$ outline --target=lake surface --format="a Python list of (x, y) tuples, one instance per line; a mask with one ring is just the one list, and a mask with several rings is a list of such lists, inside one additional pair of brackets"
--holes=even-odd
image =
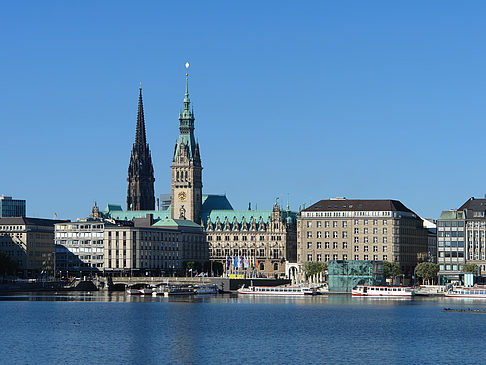
[(356, 298), (339, 295), (297, 298), (256, 298), (225, 295), (188, 298), (173, 298), (128, 296), (123, 293), (83, 293), (43, 294), (24, 293), (0, 297), (0, 320), (2, 325), (1, 364), (253, 364), (349, 363), (386, 364), (455, 364), (486, 363), (486, 314), (443, 312), (444, 307), (486, 309), (486, 301), (442, 298), (386, 299)]

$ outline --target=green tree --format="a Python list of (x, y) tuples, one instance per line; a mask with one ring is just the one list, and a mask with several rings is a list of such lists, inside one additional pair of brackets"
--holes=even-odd
[(421, 278), (423, 283), (425, 279), (428, 283), (431, 280), (437, 279), (436, 278), (439, 271), (439, 265), (433, 263), (427, 262), (424, 262), (420, 263), (416, 266), (415, 271), (416, 276)]
[(384, 274), (385, 278), (394, 278), (398, 277), (402, 275), (401, 269), (398, 263), (396, 262), (392, 262), (384, 261)]
[(304, 264), (303, 269), (305, 273), (308, 277), (318, 274), (327, 270), (327, 263), (317, 262), (307, 262), (305, 263)]
[(465, 273), (472, 273), (475, 275), (477, 275), (478, 271), (478, 266), (475, 264), (463, 264), (462, 267), (461, 271)]

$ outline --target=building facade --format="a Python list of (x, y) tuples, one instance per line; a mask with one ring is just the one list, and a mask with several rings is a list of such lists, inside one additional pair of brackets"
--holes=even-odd
[(399, 263), (403, 274), (407, 277), (412, 277), (416, 264), (421, 260), (426, 260), (428, 246), (427, 231), (423, 226), (422, 219), (400, 202), (395, 200), (350, 200), (342, 198), (327, 200), (321, 200), (308, 208), (301, 211), (297, 223), (297, 261), (301, 267), (306, 262), (326, 262), (330, 260), (358, 260), (387, 261)]
[(467, 264), (476, 264), (478, 267), (478, 274), (481, 278), (481, 282), (485, 280), (486, 276), (486, 198), (476, 198), (472, 197), (456, 210), (443, 211), (438, 222), (437, 240), (438, 242), (438, 261), (440, 269), (439, 274), (443, 279), (443, 281), (449, 281), (462, 280), (462, 265)]
[[(276, 202), (272, 211), (256, 210), (217, 210), (211, 211), (204, 221), (207, 241), (209, 245), (209, 254), (213, 261), (221, 263), (226, 274), (237, 273), (249, 276), (281, 277), (286, 275), (286, 262), (296, 262), (296, 216), (288, 209), (284, 212)], [(238, 261), (235, 268), (235, 257), (250, 258), (250, 264), (238, 266)]]
[(154, 175), (150, 150), (146, 138), (145, 126), (141, 85), (140, 87), (135, 142), (132, 149), (128, 171), (127, 210), (155, 210)]
[(54, 275), (55, 258), (54, 243), (54, 224), (64, 221), (56, 220), (22, 217), (12, 217), (8, 218), (0, 218), (0, 250), (6, 253), (10, 258), (18, 263), (19, 269), (24, 277), (36, 277), (41, 274), (50, 275)]
[(184, 262), (197, 262), (202, 263), (208, 260), (207, 248), (202, 228), (194, 223), (185, 221), (168, 219), (158, 221), (154, 225), (151, 216), (147, 219), (135, 220), (135, 226), (116, 227), (112, 226), (106, 228), (104, 234), (104, 273), (128, 273), (135, 274), (139, 273), (152, 275), (182, 273)]
[(455, 281), (460, 280), (462, 265), (466, 263), (465, 231), (466, 219), (464, 211), (450, 210), (448, 211), (443, 211), (437, 223), (437, 254), (438, 252), (437, 262), (439, 265), (439, 276), (442, 282), (447, 281)]
[(12, 197), (2, 195), (0, 198), (0, 218), (5, 217), (25, 217), (26, 213), (26, 201), (24, 200), (12, 199)]

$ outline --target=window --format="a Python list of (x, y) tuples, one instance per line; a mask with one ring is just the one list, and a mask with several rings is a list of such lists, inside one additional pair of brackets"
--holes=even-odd
[(320, 243), (322, 242), (317, 242), (316, 246), (318, 246), (315, 248), (320, 249), (321, 249), (322, 244)]
[(336, 227), (338, 227), (338, 222), (337, 221), (333, 221), (333, 225), (334, 229)]
[(387, 225), (387, 220), (383, 220), (383, 225)]
[(321, 262), (322, 261), (321, 254), (317, 254), (317, 262)]
[(338, 260), (338, 255), (337, 254), (333, 254), (333, 260)]
[(373, 243), (378, 243), (378, 237), (373, 237)]
[(354, 230), (354, 234), (359, 234), (359, 228), (355, 228)]
[(322, 226), (322, 222), (321, 221), (317, 221), (316, 224), (317, 228), (320, 228)]
[(312, 261), (312, 254), (308, 254), (307, 257), (307, 261)]
[(330, 233), (328, 231), (324, 232), (325, 234), (325, 238), (329, 238), (330, 237)]
[(387, 252), (387, 246), (383, 246), (383, 252)]
[(359, 260), (359, 255), (355, 254), (354, 256), (354, 260)]
[(312, 222), (311, 221), (307, 221), (307, 228), (311, 228), (312, 226)]
[(364, 252), (368, 252), (368, 246), (366, 246), (368, 245), (364, 246)]
[(343, 249), (347, 249), (347, 242), (343, 242), (342, 245)]
[(329, 242), (325, 242), (325, 249), (329, 249)]
[(337, 242), (333, 242), (333, 249), (337, 249), (338, 247), (338, 243)]
[(342, 223), (342, 227), (345, 228), (347, 227), (347, 221), (343, 221)]
[(373, 252), (378, 252), (378, 246), (373, 246)]
[(359, 237), (354, 237), (354, 243), (359, 243)]
[(364, 237), (364, 243), (368, 243), (369, 242), (368, 237)]
[(364, 260), (368, 260), (368, 255), (364, 255)]
[(383, 237), (383, 243), (387, 243), (387, 237)]
[(338, 232), (337, 231), (333, 231), (333, 238), (338, 238)]
[(376, 228), (373, 228), (373, 234), (378, 234), (378, 228), (374, 227)]
[(387, 234), (387, 228), (383, 228), (383, 234)]
[(364, 228), (363, 231), (364, 234), (368, 234), (368, 228)]
[(321, 238), (322, 237), (322, 233), (323, 232), (319, 231), (317, 233), (317, 238)]
[(378, 260), (378, 255), (373, 255), (373, 260), (376, 260), (374, 261)]
[(329, 261), (329, 254), (325, 254), (325, 260), (326, 262)]
[(312, 242), (307, 242), (307, 249), (312, 249)]
[(343, 260), (347, 260), (347, 254), (343, 254)]
[(342, 233), (342, 238), (347, 238), (347, 233), (348, 232), (344, 231)]
[(354, 246), (354, 252), (359, 252), (359, 246)]
[(308, 231), (307, 234), (307, 238), (312, 238), (312, 232)]
[(359, 220), (357, 219), (355, 219), (354, 222), (355, 225), (358, 225), (359, 224)]
[(374, 219), (376, 220), (373, 220), (373, 225), (377, 225), (378, 224), (378, 220)]
[(368, 220), (364, 220), (363, 223), (365, 225), (369, 224), (368, 223)]
[(383, 255), (383, 261), (387, 261), (387, 255)]
[(279, 266), (278, 263), (274, 263), (274, 271), (278, 271)]
[(330, 224), (329, 225), (329, 221), (325, 221), (324, 224), (326, 228), (328, 228)]

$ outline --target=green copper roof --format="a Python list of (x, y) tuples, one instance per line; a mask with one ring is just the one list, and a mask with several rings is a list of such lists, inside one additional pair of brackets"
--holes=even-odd
[(202, 228), (201, 226), (189, 220), (173, 219), (170, 218), (166, 219), (162, 219), (155, 223), (153, 226), (160, 227), (187, 227)]
[(448, 210), (447, 211), (443, 211), (439, 219), (442, 220), (464, 220), (465, 218), (464, 211)]

